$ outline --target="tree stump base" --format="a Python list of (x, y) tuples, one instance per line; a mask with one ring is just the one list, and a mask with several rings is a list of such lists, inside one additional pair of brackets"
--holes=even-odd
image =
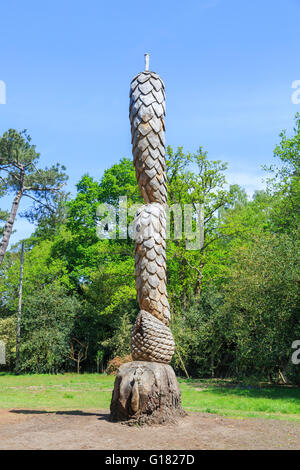
[(181, 408), (181, 393), (173, 368), (169, 365), (161, 363), (140, 361), (133, 361), (120, 366), (115, 381), (110, 410), (111, 412), (110, 417), (113, 422), (123, 422), (129, 425), (139, 424), (144, 425), (176, 423), (178, 418), (186, 416), (186, 412)]

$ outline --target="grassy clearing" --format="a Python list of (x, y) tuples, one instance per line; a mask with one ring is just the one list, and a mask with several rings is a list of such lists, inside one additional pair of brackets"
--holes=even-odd
[(52, 410), (77, 409), (109, 408), (114, 378), (115, 377), (96, 374), (69, 374), (49, 375), (45, 374), (35, 375), (25, 375), (17, 376), (0, 374), (0, 407), (5, 408), (17, 408), (36, 409), (40, 408)]
[[(72, 410), (105, 409), (109, 408), (114, 380), (113, 376), (95, 374), (33, 375), (16, 376), (8, 374), (0, 373), (0, 408), (40, 409), (53, 410)], [(201, 411), (236, 418), (255, 417), (286, 420), (300, 422), (300, 388), (295, 387), (265, 386), (258, 387), (243, 385), (236, 385), (230, 382), (220, 381), (179, 379), (182, 392), (183, 407), (188, 411)]]
[(180, 380), (182, 395), (183, 406), (188, 411), (201, 411), (236, 418), (250, 417), (274, 419), (295, 421), (300, 423), (300, 388), (296, 387), (270, 386), (266, 385), (258, 387), (220, 381)]

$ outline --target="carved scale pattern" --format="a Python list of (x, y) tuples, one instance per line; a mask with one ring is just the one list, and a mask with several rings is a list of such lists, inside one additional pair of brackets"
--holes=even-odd
[(165, 167), (165, 137), (164, 133), (165, 99), (164, 83), (155, 72), (145, 71), (133, 78), (130, 89), (130, 115), (132, 138), (132, 149), (138, 185), (145, 204), (136, 214), (134, 225), (135, 247), (135, 269), (137, 293), (140, 311), (132, 332), (131, 349), (134, 360), (169, 363), (174, 353), (175, 346), (172, 334), (169, 328), (170, 314), (166, 284), (166, 222), (165, 205), (167, 201), (167, 193)]

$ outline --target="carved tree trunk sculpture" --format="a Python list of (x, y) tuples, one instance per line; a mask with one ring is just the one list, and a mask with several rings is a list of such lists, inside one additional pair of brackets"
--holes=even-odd
[(137, 212), (134, 223), (135, 247), (135, 269), (137, 293), (140, 311), (132, 332), (131, 347), (133, 361), (120, 367), (115, 383), (111, 406), (111, 420), (154, 424), (175, 421), (177, 417), (186, 415), (181, 406), (180, 390), (173, 369), (168, 365), (174, 353), (175, 346), (173, 337), (169, 328), (170, 314), (166, 284), (166, 213), (167, 193), (165, 167), (165, 138), (164, 134), (165, 98), (164, 83), (157, 74), (148, 70), (148, 55), (146, 55), (146, 69), (133, 78), (130, 88), (130, 115), (132, 138), (132, 148), (138, 186), (146, 204)]

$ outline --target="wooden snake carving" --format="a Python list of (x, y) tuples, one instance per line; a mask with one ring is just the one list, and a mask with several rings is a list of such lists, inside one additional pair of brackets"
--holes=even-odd
[(166, 287), (166, 213), (167, 193), (165, 163), (165, 126), (164, 122), (165, 110), (165, 94), (164, 83), (156, 73), (149, 71), (145, 70), (132, 79), (130, 90), (130, 115), (132, 139), (132, 150), (138, 185), (145, 204), (136, 214), (134, 224), (135, 254), (135, 272), (137, 293), (140, 311), (132, 331), (131, 347), (133, 360), (154, 362), (169, 363), (174, 353), (175, 346), (173, 337), (169, 328), (170, 316), (168, 297)]

